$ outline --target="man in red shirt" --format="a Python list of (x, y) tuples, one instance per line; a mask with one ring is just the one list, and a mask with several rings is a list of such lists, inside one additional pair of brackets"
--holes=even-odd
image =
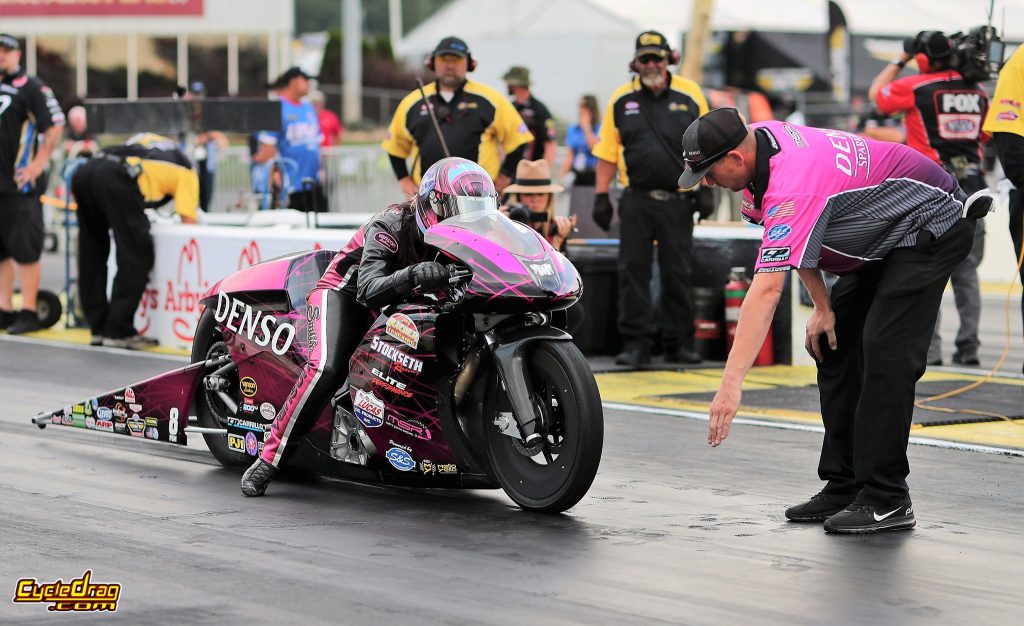
[[(988, 105), (988, 98), (981, 86), (965, 79), (949, 65), (955, 53), (950, 40), (939, 31), (921, 31), (913, 41), (912, 50), (905, 52), (880, 72), (869, 89), (869, 96), (882, 114), (905, 113), (906, 137), (907, 144), (933, 160), (955, 176), (959, 184), (968, 195), (987, 187), (981, 165), (981, 131)], [(955, 342), (956, 350), (952, 357), (953, 363), (978, 366), (978, 327), (981, 304), (977, 270), (983, 256), (984, 244), (983, 222), (979, 221), (971, 254), (954, 271), (951, 277), (960, 324)], [(937, 321), (928, 355), (928, 365), (942, 365), (941, 346)], [(916, 59), (921, 73), (897, 79), (898, 74), (910, 59)]]
[(309, 97), (317, 112), (319, 120), (322, 136), (321, 147), (326, 147), (334, 145), (340, 145), (342, 142), (344, 128), (339, 119), (333, 112), (325, 108), (325, 94), (319, 90), (315, 90), (310, 93)]

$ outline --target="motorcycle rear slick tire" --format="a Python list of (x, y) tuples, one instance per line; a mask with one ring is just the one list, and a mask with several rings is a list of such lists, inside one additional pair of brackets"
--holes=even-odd
[[(585, 358), (575, 345), (566, 341), (545, 341), (534, 344), (526, 360), (528, 380), (536, 398), (547, 405), (550, 421), (544, 425), (544, 451), (530, 457), (518, 440), (503, 434), (491, 423), (484, 423), (486, 451), (496, 479), (508, 496), (522, 508), (534, 512), (559, 513), (571, 508), (587, 493), (597, 473), (603, 448), (603, 411), (599, 392), (592, 372)], [(496, 380), (491, 389), (488, 405), (495, 410), (484, 411), (489, 422), (494, 419), (503, 392)]]
[[(197, 325), (193, 343), (191, 362), (195, 363), (208, 359), (210, 348), (222, 339), (217, 329), (214, 311), (207, 307)], [(242, 469), (252, 464), (252, 457), (228, 448), (226, 435), (218, 434), (203, 434), (205, 441), (211, 453), (223, 466), (233, 469)], [(193, 413), (197, 418), (200, 426), (207, 428), (224, 428), (227, 424), (216, 417), (207, 397), (204, 385), (201, 381), (196, 389), (193, 399)], [(241, 401), (240, 392), (237, 388), (229, 391), (237, 403)]]

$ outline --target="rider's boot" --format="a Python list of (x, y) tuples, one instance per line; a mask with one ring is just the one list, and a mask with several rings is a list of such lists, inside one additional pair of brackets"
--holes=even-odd
[(266, 462), (262, 458), (258, 458), (246, 471), (243, 475), (241, 482), (241, 490), (244, 496), (255, 497), (264, 495), (266, 489), (273, 477), (277, 473), (277, 468)]

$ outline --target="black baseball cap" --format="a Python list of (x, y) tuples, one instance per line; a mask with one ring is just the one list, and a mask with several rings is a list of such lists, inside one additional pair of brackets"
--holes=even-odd
[(652, 30), (643, 32), (637, 37), (635, 47), (635, 58), (639, 58), (646, 55), (657, 55), (665, 59), (670, 54), (670, 47), (666, 38), (661, 33)]
[(471, 54), (468, 46), (464, 40), (454, 36), (448, 36), (440, 41), (433, 52), (433, 56), (444, 54), (452, 54), (457, 55), (463, 58), (467, 58)]
[(719, 108), (706, 113), (692, 123), (685, 132), (682, 139), (683, 158), (687, 168), (678, 180), (679, 187), (686, 189), (693, 187), (704, 177), (717, 160), (741, 144), (747, 135), (747, 126), (736, 108)]
[(13, 50), (21, 50), (21, 45), (17, 38), (9, 34), (5, 33), (0, 33), (0, 47), (4, 47)]
[(269, 88), (274, 89), (285, 87), (295, 78), (301, 77), (311, 81), (314, 77), (307, 74), (300, 68), (296, 66), (293, 66), (284, 71), (277, 79), (268, 85)]

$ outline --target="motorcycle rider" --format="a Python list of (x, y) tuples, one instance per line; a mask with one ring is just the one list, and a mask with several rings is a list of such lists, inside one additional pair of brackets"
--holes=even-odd
[(424, 174), (417, 194), (403, 203), (390, 206), (367, 221), (332, 260), (324, 274), (307, 296), (309, 352), (300, 376), (276, 417), (261, 454), (241, 478), (241, 492), (247, 496), (262, 496), (277, 470), (286, 463), (348, 375), (350, 358), (375, 318), (370, 312), (400, 301), (416, 288), (426, 291), (436, 290), (449, 284), (449, 274), (442, 264), (429, 260), (435, 253), (423, 243), (423, 235), (429, 227), (457, 214), (497, 208), (497, 194), (493, 180), (481, 166), (464, 158), (450, 157), (436, 162)]

